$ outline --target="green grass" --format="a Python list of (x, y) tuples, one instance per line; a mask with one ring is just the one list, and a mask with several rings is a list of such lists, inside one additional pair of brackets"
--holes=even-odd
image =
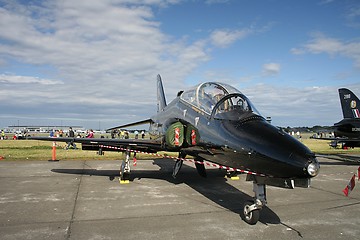
[(312, 151), (318, 154), (360, 154), (360, 148), (346, 149), (336, 148), (336, 149), (329, 146), (330, 141), (324, 140), (312, 139), (309, 137), (313, 134), (307, 133), (303, 134), (302, 133), (302, 138), (301, 142), (305, 145)]
[[(52, 157), (52, 142), (29, 140), (0, 140), (0, 156), (4, 157), (4, 160), (50, 160)], [(66, 143), (57, 142), (56, 159), (61, 160), (120, 160), (125, 158), (124, 154), (116, 152), (105, 152), (105, 155), (98, 155), (96, 151), (84, 151), (80, 149), (76, 150), (73, 149), (65, 150)], [(305, 134), (301, 141), (313, 151), (318, 154), (360, 154), (360, 148), (349, 149), (347, 150), (330, 148), (329, 141), (310, 139)], [(137, 154), (137, 159), (153, 159), (155, 156), (144, 154)], [(177, 153), (161, 152), (166, 155), (177, 156)], [(81, 148), (81, 143), (76, 145)]]
[[(52, 156), (52, 142), (31, 140), (0, 140), (0, 156), (4, 156), (4, 160), (51, 160)], [(65, 148), (67, 144), (58, 142), (56, 149), (56, 159), (59, 160), (121, 160), (126, 157), (123, 153), (115, 152), (104, 152), (104, 155), (98, 155), (96, 151), (84, 151), (80, 149), (75, 150), (73, 149), (66, 150)], [(150, 155), (144, 154), (137, 154), (137, 159), (152, 159), (155, 157)], [(173, 156), (177, 156), (177, 153), (168, 153), (163, 152), (161, 153)], [(81, 144), (77, 144), (77, 148), (81, 148)]]
[(337, 148), (335, 149), (329, 146), (330, 141), (313, 139), (304, 139), (302, 142), (314, 152), (318, 154), (360, 154), (360, 148), (355, 148), (345, 149)]

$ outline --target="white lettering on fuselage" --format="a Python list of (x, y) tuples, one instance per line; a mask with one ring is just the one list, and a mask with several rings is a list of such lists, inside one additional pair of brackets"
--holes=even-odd
[(360, 128), (352, 128), (352, 132), (360, 132)]
[(351, 97), (351, 95), (349, 94), (345, 94), (344, 97), (344, 99), (350, 99)]

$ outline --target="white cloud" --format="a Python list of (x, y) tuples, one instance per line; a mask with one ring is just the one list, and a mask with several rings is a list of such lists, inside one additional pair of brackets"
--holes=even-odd
[(230, 1), (228, 0), (206, 0), (205, 3), (210, 5), (213, 4), (220, 4), (227, 3)]
[(323, 53), (328, 54), (333, 57), (337, 56), (341, 56), (349, 58), (353, 60), (355, 67), (360, 68), (360, 42), (356, 41), (348, 42), (344, 42), (338, 39), (328, 37), (320, 33), (318, 33), (313, 35), (313, 39), (299, 48), (294, 48), (290, 50), (294, 54), (303, 54), (308, 53), (317, 54), (321, 54)]
[(297, 55), (305, 54), (306, 51), (304, 49), (298, 48), (291, 48), (290, 51), (292, 54)]
[(329, 4), (335, 1), (336, 0), (323, 0), (318, 4), (320, 5), (324, 5)]
[[(339, 121), (343, 118), (340, 103), (338, 92), (338, 87), (334, 86), (328, 87), (313, 87), (299, 88), (295, 86), (290, 87), (278, 86), (267, 84), (258, 84), (242, 90), (251, 100), (259, 111), (265, 116), (271, 116), (274, 124), (280, 126), (290, 126), (294, 127), (299, 126), (329, 125), (330, 126)], [(355, 84), (347, 87), (352, 90), (355, 94), (360, 95), (360, 84)]]
[(281, 65), (278, 63), (267, 63), (263, 65), (263, 75), (267, 76), (271, 76), (279, 74), (279, 73), (281, 69)]
[(10, 75), (0, 74), (0, 82), (10, 84), (35, 84), (48, 85), (52, 85), (63, 84), (63, 82), (58, 80), (45, 79), (37, 78), (39, 77), (25, 76), (16, 76)]
[(214, 46), (223, 48), (227, 47), (236, 41), (244, 38), (250, 34), (252, 33), (252, 31), (248, 29), (238, 30), (218, 29), (212, 32), (210, 38), (211, 42)]
[[(2, 113), (8, 111), (23, 114), (55, 114), (59, 117), (74, 116), (86, 119), (100, 118), (102, 116), (124, 122), (143, 116), (148, 117), (155, 112), (156, 97), (155, 80), (158, 73), (162, 74), (166, 92), (173, 98), (180, 87), (185, 76), (200, 64), (209, 59), (206, 41), (186, 42), (171, 37), (160, 31), (160, 23), (155, 21), (151, 6), (164, 7), (169, 4), (175, 4), (180, 1), (145, 0), (141, 1), (78, 1), (62, 0), (57, 1), (32, 2), (24, 5), (9, 1), (0, 8), (0, 61), (2, 66), (10, 65), (17, 61), (23, 66), (48, 66), (55, 71), (44, 70), (31, 76), (21, 73), (22, 69), (14, 67), (1, 76), (1, 82), (8, 83), (1, 86), (1, 105)], [(59, 111), (55, 112), (44, 103), (56, 104)], [(51, 78), (39, 78), (40, 75), (50, 75)], [(14, 101), (9, 101), (13, 96), (18, 96)], [(35, 88), (29, 85), (36, 84)]]
[(347, 25), (356, 29), (359, 29), (360, 25), (360, 7), (359, 3), (351, 5), (348, 9), (345, 15), (346, 19), (348, 21)]
[(229, 47), (229, 46), (237, 41), (241, 40), (252, 35), (259, 34), (263, 33), (268, 31), (274, 26), (275, 22), (269, 22), (265, 25), (261, 26), (257, 26), (256, 22), (252, 24), (247, 27), (239, 29), (230, 29), (222, 28), (213, 30), (210, 34), (209, 39), (210, 43), (214, 45), (215, 47), (224, 48)]

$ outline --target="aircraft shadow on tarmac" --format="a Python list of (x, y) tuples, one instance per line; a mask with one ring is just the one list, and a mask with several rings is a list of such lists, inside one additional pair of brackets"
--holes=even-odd
[(321, 167), (321, 165), (327, 165), (342, 166), (360, 166), (360, 163), (350, 162), (335, 162), (323, 161), (319, 161)]
[(319, 155), (320, 157), (331, 160), (335, 160), (337, 162), (331, 161), (319, 161), (320, 165), (347, 165), (351, 166), (353, 165), (360, 166), (360, 157), (358, 156), (352, 156), (340, 154), (330, 154), (328, 155)]
[[(144, 178), (164, 180), (174, 184), (179, 184), (184, 183), (202, 195), (218, 205), (237, 214), (243, 219), (243, 206), (245, 202), (254, 199), (250, 196), (242, 192), (238, 189), (227, 183), (228, 179), (224, 178), (225, 172), (224, 170), (216, 169), (207, 169), (207, 178), (203, 178), (197, 173), (195, 168), (183, 164), (182, 169), (175, 180), (172, 176), (173, 166), (174, 162), (167, 159), (155, 159), (152, 164), (159, 166), (160, 170), (140, 170), (132, 169), (130, 176), (130, 181), (134, 181), (134, 179), (139, 179)], [(108, 177), (111, 181), (118, 177), (119, 177), (119, 170), (108, 170), (86, 169), (52, 169), (51, 171), (57, 173), (96, 176), (103, 176)], [(281, 224), (280, 217), (269, 208), (266, 205), (262, 210), (259, 221), (265, 224)]]

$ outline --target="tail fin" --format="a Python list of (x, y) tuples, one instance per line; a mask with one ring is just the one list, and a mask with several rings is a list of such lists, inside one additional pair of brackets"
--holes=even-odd
[(339, 95), (344, 118), (360, 118), (360, 114), (359, 110), (360, 102), (356, 95), (348, 89), (342, 88), (337, 91), (339, 91)]
[(157, 78), (157, 100), (158, 112), (163, 111), (163, 109), (167, 106), (166, 101), (165, 95), (161, 78), (161, 77), (158, 73)]

